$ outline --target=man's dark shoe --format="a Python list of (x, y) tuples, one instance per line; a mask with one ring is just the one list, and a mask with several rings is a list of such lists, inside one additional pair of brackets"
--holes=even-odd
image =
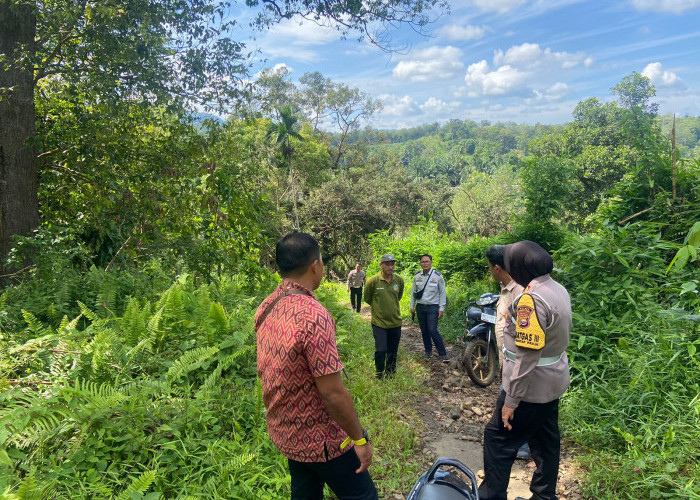
[(445, 363), (449, 363), (449, 359), (447, 355), (443, 355), (445, 356), (441, 356), (442, 362)]
[(519, 496), (514, 499), (516, 500), (529, 500), (531, 499), (527, 499), (523, 497), (519, 497)]
[(429, 360), (431, 358), (432, 354), (433, 353), (425, 352), (424, 355), (424, 359)]

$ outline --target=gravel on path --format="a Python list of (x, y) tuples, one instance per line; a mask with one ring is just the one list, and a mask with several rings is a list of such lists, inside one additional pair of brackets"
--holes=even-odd
[[(487, 388), (477, 387), (457, 364), (458, 348), (447, 344), (450, 363), (444, 363), (435, 353), (431, 359), (420, 361), (429, 365), (430, 375), (428, 383), (432, 389), (428, 394), (419, 396), (416, 401), (417, 411), (423, 422), (423, 428), (419, 430), (426, 471), (438, 457), (457, 458), (473, 471), (479, 480), (483, 479), (483, 430), (486, 423), (491, 417), (500, 386), (500, 378)], [(584, 500), (580, 493), (578, 477), (580, 470), (575, 467), (568, 451), (563, 443), (562, 448), (557, 494), (560, 500)], [(529, 483), (536, 464), (531, 461), (516, 460), (512, 470), (508, 493), (510, 499), (519, 496), (530, 498)], [(405, 322), (402, 329), (401, 349), (405, 353), (423, 358), (424, 349), (419, 328), (416, 324)], [(404, 499), (407, 494), (395, 491), (393, 499)]]

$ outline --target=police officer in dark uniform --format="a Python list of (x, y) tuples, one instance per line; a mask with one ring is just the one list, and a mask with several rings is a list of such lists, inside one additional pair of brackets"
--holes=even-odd
[(505, 247), (503, 256), (506, 270), (516, 282), (526, 288), (522, 294), (513, 301), (504, 334), (503, 390), (497, 400), (495, 412), (486, 426), (484, 436), (484, 480), (478, 489), (481, 500), (506, 500), (510, 473), (518, 448), (528, 441), (536, 467), (530, 486), (531, 500), (556, 500), (556, 485), (559, 465), (560, 439), (558, 423), (558, 399), (563, 395), (570, 383), (568, 360), (565, 350), (568, 346), (572, 323), (572, 315), (569, 294), (564, 287), (549, 276), (553, 266), (552, 257), (541, 247), (532, 241), (521, 241)]

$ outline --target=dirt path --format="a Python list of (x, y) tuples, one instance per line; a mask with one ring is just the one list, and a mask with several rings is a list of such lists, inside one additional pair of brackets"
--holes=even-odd
[[(498, 394), (500, 383), (497, 379), (489, 388), (481, 388), (472, 383), (466, 373), (458, 371), (455, 360), (446, 365), (435, 353), (430, 361), (423, 361), (429, 365), (431, 375), (429, 383), (433, 390), (428, 394), (419, 398), (417, 403), (424, 425), (421, 434), (426, 470), (439, 457), (457, 458), (475, 472), (479, 480), (483, 479), (482, 443), (483, 429), (490, 417)], [(579, 492), (577, 476), (578, 471), (571, 461), (567, 450), (563, 446), (557, 494), (560, 500), (580, 500), (584, 498)], [(512, 470), (509, 488), (509, 500), (519, 496), (530, 499), (529, 482), (535, 466), (533, 461), (516, 460)], [(401, 347), (403, 351), (420, 356), (424, 353), (420, 331), (416, 325), (405, 323), (402, 330)], [(397, 493), (393, 497), (397, 499), (405, 498), (405, 494)], [(453, 355), (452, 346), (448, 345), (448, 354)]]

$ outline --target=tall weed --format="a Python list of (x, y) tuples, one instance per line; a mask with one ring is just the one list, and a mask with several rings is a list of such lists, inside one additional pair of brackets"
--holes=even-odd
[(567, 434), (590, 451), (582, 460), (590, 467), (584, 479), (587, 493), (596, 498), (700, 498), (699, 469), (695, 459), (700, 453), (698, 419), (700, 412), (700, 340), (698, 336), (697, 299), (682, 298), (682, 284), (691, 279), (691, 269), (683, 270), (667, 275), (666, 270), (677, 246), (663, 239), (663, 224), (644, 222), (623, 226), (605, 224), (594, 234), (569, 239), (557, 256), (562, 279), (571, 294), (574, 313), (574, 327), (570, 349), (572, 368), (572, 385), (563, 402), (562, 419)]

